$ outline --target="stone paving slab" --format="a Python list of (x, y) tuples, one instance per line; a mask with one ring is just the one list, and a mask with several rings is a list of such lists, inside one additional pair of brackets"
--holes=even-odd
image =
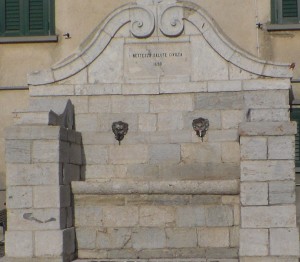
[(210, 259), (198, 258), (194, 258), (192, 259), (102, 259), (98, 260), (90, 259), (79, 259), (72, 262), (238, 262), (238, 259)]

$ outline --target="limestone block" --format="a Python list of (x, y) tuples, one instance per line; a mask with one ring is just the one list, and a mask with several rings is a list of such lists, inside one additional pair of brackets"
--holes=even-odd
[(172, 94), (168, 95), (154, 96), (150, 97), (150, 112), (153, 113), (172, 112), (179, 111), (177, 112), (186, 111), (193, 111), (194, 107), (193, 96), (192, 94), (181, 94), (179, 95), (175, 94)]
[(239, 124), (244, 121), (244, 112), (241, 110), (224, 110), (221, 112), (222, 120), (222, 128), (225, 129), (237, 129)]
[(234, 225), (236, 226), (241, 224), (241, 217), (240, 219), (241, 215), (241, 211), (240, 204), (238, 205), (234, 205), (233, 207), (234, 221)]
[(80, 131), (81, 132), (87, 131), (90, 132), (94, 132), (99, 131), (98, 115), (96, 114), (76, 114), (76, 129)]
[(161, 83), (160, 86), (160, 93), (166, 93), (164, 94), (171, 93), (169, 94), (182, 93), (191, 93), (196, 92), (194, 93), (203, 92), (207, 92), (207, 82), (201, 82), (192, 82), (172, 83)]
[(222, 203), (221, 199), (223, 198), (219, 195), (192, 195), (189, 202), (191, 206), (192, 205), (203, 205), (216, 204), (220, 204)]
[(243, 256), (266, 256), (268, 255), (269, 243), (268, 229), (240, 229), (240, 255)]
[(238, 226), (234, 227), (229, 228), (230, 240), (230, 247), (239, 247), (240, 243), (240, 227)]
[(180, 161), (180, 145), (176, 144), (168, 144), (160, 145), (156, 144), (158, 145), (153, 145), (149, 146), (149, 162), (150, 164), (167, 163), (179, 163)]
[[(54, 97), (56, 98), (50, 97), (33, 97), (29, 98), (29, 106), (28, 111), (31, 112), (47, 112), (47, 113), (51, 110), (55, 111), (57, 114), (61, 114), (64, 110), (66, 106), (68, 99), (68, 97)], [(72, 103), (74, 103), (73, 98), (72, 99)]]
[(36, 164), (6, 164), (7, 172), (7, 185), (12, 186), (19, 186), (23, 185), (25, 186), (34, 185), (56, 185), (61, 183), (62, 177), (62, 165), (57, 163), (49, 164), (51, 163), (40, 163)]
[(149, 112), (149, 97), (145, 96), (113, 96), (112, 99), (112, 112), (115, 113), (145, 113)]
[(248, 57), (245, 53), (240, 51), (236, 51), (229, 59), (229, 61), (235, 65), (237, 65), (242, 68), (248, 71), (249, 71), (249, 69), (254, 73), (261, 76), (264, 68), (264, 63), (260, 63)]
[(149, 227), (165, 227), (174, 225), (175, 221), (175, 210), (173, 207), (163, 206), (141, 206), (139, 209), (139, 224), (140, 226)]
[(201, 226), (205, 226), (206, 222), (206, 218), (205, 216), (206, 210), (204, 206), (195, 206), (191, 207), (185, 206), (187, 207), (181, 206), (183, 207), (177, 207), (176, 210), (176, 225), (179, 227), (190, 227)]
[(242, 136), (264, 136), (268, 135), (272, 136), (293, 135), (297, 134), (297, 126), (295, 122), (244, 122), (246, 123), (241, 123), (239, 127), (239, 134)]
[(268, 151), (267, 144), (267, 138), (265, 137), (242, 137), (240, 138), (241, 152), (241, 157), (243, 160), (247, 159), (251, 160), (260, 159), (267, 159), (267, 149)]
[(71, 202), (71, 195), (70, 186), (35, 186), (33, 189), (33, 193), (34, 195), (33, 200), (33, 204), (34, 208), (53, 208), (66, 207), (70, 206)]
[(112, 107), (111, 96), (92, 96), (90, 97), (89, 98), (89, 112), (92, 113), (110, 113), (112, 109), (111, 109)]
[(40, 86), (30, 86), (29, 90), (29, 94), (31, 97), (38, 96), (73, 96), (74, 94), (74, 86), (72, 85), (44, 85)]
[[(138, 205), (142, 206), (143, 205), (148, 206), (150, 205), (155, 206), (155, 205), (164, 207), (167, 206), (172, 206), (170, 207), (181, 205), (186, 205), (190, 203), (190, 196), (188, 195), (168, 195), (162, 194), (164, 195), (152, 194), (148, 194), (144, 195), (127, 195), (126, 198), (126, 205)], [(158, 222), (157, 220), (155, 223)], [(174, 213), (173, 216), (175, 215)]]
[(96, 247), (98, 249), (120, 249), (131, 248), (132, 246), (131, 237), (132, 239), (132, 229), (130, 228), (101, 228), (97, 230)]
[(92, 45), (90, 45), (86, 52), (82, 54), (82, 59), (87, 63), (85, 64), (89, 64), (93, 61), (99, 56), (100, 52), (102, 52), (111, 40), (111, 36), (104, 31), (101, 31), (99, 35), (97, 36)]
[(229, 163), (239, 163), (240, 161), (240, 146), (238, 142), (224, 142), (226, 143), (222, 143), (222, 162)]
[(63, 167), (63, 175), (62, 182), (64, 185), (68, 185), (73, 181), (78, 181), (80, 180), (81, 172), (80, 166), (71, 164), (64, 164)]
[[(226, 130), (209, 130), (207, 134), (207, 137), (208, 138), (204, 137), (204, 141), (206, 138), (208, 142), (212, 143), (221, 142), (238, 141), (239, 138), (237, 129), (230, 129)], [(198, 140), (199, 142), (199, 137)]]
[(296, 198), (295, 191), (295, 182), (293, 181), (273, 181), (269, 183), (269, 203), (272, 204), (291, 204), (295, 203)]
[(36, 140), (42, 139), (47, 140), (56, 140), (60, 139), (65, 141), (67, 138), (67, 133), (66, 129), (56, 126), (15, 126), (7, 128), (6, 127), (5, 134), (5, 138), (11, 140), (18, 139), (27, 140), (27, 139), (31, 140), (35, 139)]
[(245, 161), (241, 162), (241, 181), (265, 181), (280, 180), (278, 181), (287, 180), (294, 180), (295, 176), (294, 169), (294, 161), (284, 160), (270, 160), (268, 161)]
[(75, 232), (74, 228), (63, 229), (65, 230), (43, 231), (35, 231), (35, 255), (39, 257), (40, 256), (49, 256), (51, 257), (68, 255), (75, 252)]
[(166, 246), (166, 237), (165, 230), (161, 228), (145, 228), (141, 227), (133, 230), (132, 238), (132, 242), (133, 248), (138, 250), (145, 249), (165, 248)]
[(229, 92), (227, 91), (234, 92), (241, 91), (242, 89), (242, 83), (243, 82), (234, 80), (232, 81), (209, 81), (208, 84), (208, 92)]
[[(83, 85), (87, 84), (88, 81), (87, 76), (88, 75), (87, 70), (88, 72), (87, 68), (86, 68), (76, 73), (76, 74), (72, 76), (57, 82), (55, 82), (55, 84), (67, 86), (65, 85), (74, 85), (75, 87), (76, 83), (78, 86), (79, 84)], [(82, 56), (81, 57), (82, 59)], [(75, 94), (76, 96), (76, 93)]]
[(146, 132), (152, 132), (156, 131), (157, 127), (157, 115), (155, 114), (139, 114), (138, 121), (138, 125), (139, 131)]
[(121, 84), (113, 84), (107, 83), (106, 84), (102, 84), (82, 85), (75, 85), (75, 95), (80, 96), (87, 96), (106, 95), (121, 95), (122, 93), (122, 88)]
[(170, 131), (179, 130), (183, 129), (183, 122), (184, 124), (183, 114), (180, 112), (174, 112), (170, 113), (159, 113), (158, 115), (157, 126), (159, 131)]
[(113, 206), (125, 206), (125, 201), (126, 199), (124, 195), (99, 195), (87, 194), (83, 194), (81, 195), (75, 195), (74, 198), (75, 203), (76, 207), (86, 207)]
[(195, 110), (191, 112), (183, 112), (183, 116), (184, 126), (185, 129), (191, 129), (192, 124), (193, 120), (198, 118), (201, 117), (209, 120), (209, 130), (217, 129), (221, 129), (221, 111), (219, 110), (207, 110), (203, 109), (201, 110)]
[(88, 132), (82, 132), (82, 136), (83, 144), (86, 145), (107, 145), (112, 144), (115, 142), (115, 138), (113, 133), (111, 132), (101, 132), (101, 134), (100, 136), (100, 132), (92, 132), (86, 131)]
[(122, 87), (122, 94), (125, 95), (155, 95), (160, 93), (159, 90), (159, 84), (143, 84), (143, 86), (140, 85), (142, 84), (137, 84), (131, 83), (133, 84), (123, 84)]
[(123, 145), (121, 146), (118, 145), (114, 146), (110, 146), (109, 151), (109, 163), (114, 164), (139, 164), (146, 163), (148, 159), (148, 147), (145, 145)]
[(58, 229), (65, 228), (67, 223), (67, 214), (66, 209), (62, 208), (63, 209), (55, 208), (48, 208), (44, 209), (9, 209), (7, 213), (8, 219), (8, 228), (12, 228), (15, 230), (25, 231), (28, 230), (54, 230)]
[(166, 246), (169, 248), (180, 248), (193, 247), (197, 247), (197, 237), (196, 228), (166, 228)]
[(40, 112), (42, 113), (34, 112), (16, 112), (13, 117), (14, 123), (16, 125), (47, 125), (49, 120), (49, 112)]
[(33, 196), (32, 187), (30, 186), (10, 186), (7, 188), (6, 195), (6, 202), (7, 208), (11, 209), (18, 208), (31, 208), (33, 204)]
[(249, 109), (249, 118), (250, 122), (254, 122), (267, 121), (274, 122), (289, 121), (290, 118), (289, 113), (289, 109)]
[(31, 231), (7, 231), (5, 234), (5, 254), (7, 257), (24, 258), (28, 257), (32, 257), (34, 253), (33, 234)]
[(84, 249), (89, 249), (94, 250), (96, 247), (96, 231), (94, 227), (77, 227), (76, 230), (76, 239), (78, 247), (79, 250)]
[[(107, 257), (110, 259), (127, 259), (138, 258), (139, 256), (139, 252), (133, 249), (117, 249), (115, 250), (107, 250)], [(105, 256), (105, 253), (104, 254)]]
[(90, 206), (75, 206), (75, 226), (78, 227), (99, 227), (103, 226), (103, 212), (102, 208), (98, 207)]
[(30, 163), (31, 159), (31, 148), (32, 142), (28, 140), (6, 140), (6, 144), (5, 157), (7, 163)]
[(130, 132), (128, 134), (125, 138), (126, 139), (128, 135), (132, 132), (138, 131), (138, 114), (128, 113), (117, 113), (113, 114), (99, 114), (98, 117), (99, 126), (98, 128), (100, 132), (110, 132), (113, 136), (112, 131), (112, 123), (118, 121), (122, 121), (128, 123)]
[(65, 142), (52, 140), (53, 141), (36, 140), (34, 142), (33, 140), (32, 153), (32, 159), (33, 163), (48, 163), (63, 162), (68, 163), (69, 161), (69, 143)]
[(108, 155), (109, 149), (107, 146), (95, 145), (85, 145), (83, 150), (84, 150), (82, 158), (83, 158), (84, 163), (89, 164), (104, 164), (108, 163)]
[(197, 229), (198, 233), (198, 245), (201, 247), (229, 247), (229, 230), (228, 228), (220, 227), (209, 227), (205, 228), (199, 228)]
[(93, 63), (89, 65), (89, 69), (88, 78), (90, 84), (105, 83), (118, 83), (122, 82), (123, 74), (123, 51), (124, 39), (121, 38), (117, 39), (113, 39), (101, 55), (101, 59), (96, 59)]
[(242, 205), (246, 206), (261, 205), (268, 205), (268, 183), (264, 182), (242, 182), (241, 185), (241, 201)]
[(138, 225), (139, 219), (138, 211), (138, 207), (131, 206), (129, 207), (110, 207), (107, 206), (103, 207), (103, 226), (108, 227), (132, 227)]
[(249, 108), (284, 108), (288, 106), (289, 102), (289, 100), (288, 91), (282, 90), (275, 90), (277, 91), (271, 90), (273, 91), (256, 91), (246, 92), (244, 93), (245, 99), (245, 106)]
[(276, 256), (299, 256), (299, 233), (298, 228), (280, 228), (276, 229), (271, 227), (270, 232), (270, 254)]
[[(78, 252), (78, 257), (89, 259), (100, 259), (107, 258), (108, 256), (108, 251), (106, 250), (92, 250), (84, 249), (80, 249), (76, 252)], [(78, 260), (81, 262), (82, 262), (82, 260)], [(85, 262), (84, 259), (83, 261)]]
[(220, 248), (207, 248), (206, 251), (206, 256), (209, 260), (209, 258), (213, 258), (214, 260), (219, 259), (237, 259), (238, 257), (238, 248), (234, 248), (222, 247)]
[(240, 203), (240, 197), (238, 195), (234, 196), (235, 195), (228, 195), (230, 196), (223, 195), (222, 198), (222, 204), (232, 205), (233, 204), (239, 205)]
[(275, 228), (286, 227), (284, 228), (291, 227), (296, 227), (296, 210), (295, 206), (289, 205), (283, 206), (274, 206), (252, 207), (241, 207), (241, 212), (242, 228), (268, 228), (272, 227)]
[(47, 83), (51, 83), (54, 82), (54, 78), (53, 73), (51, 69), (48, 70), (36, 71), (35, 71), (27, 75), (27, 78), (28, 84), (33, 85), (38, 85)]
[(291, 84), (289, 79), (285, 79), (281, 80), (277, 79), (271, 79), (267, 78), (265, 79), (245, 80), (243, 82), (243, 90), (249, 91), (262, 90), (275, 90), (286, 89), (290, 89)]
[(235, 66), (235, 65), (230, 63), (229, 66), (229, 78), (232, 80), (239, 80), (254, 79), (258, 78), (258, 76), (242, 69), (239, 67)]
[(210, 227), (225, 226), (230, 226), (234, 225), (234, 220), (233, 211), (232, 207), (231, 207), (227, 205), (221, 206), (222, 205), (218, 205), (216, 206), (208, 206), (206, 209), (206, 225)]
[(193, 143), (194, 144), (190, 144), (186, 143), (188, 144), (182, 144), (181, 147), (181, 154), (182, 160), (186, 163), (196, 163), (194, 162), (203, 163), (207, 163), (211, 162), (216, 163), (220, 163), (221, 161), (221, 145), (217, 143), (203, 143), (200, 145)]
[(191, 77), (192, 81), (215, 80), (228, 80), (228, 63), (211, 48), (206, 41), (203, 36), (197, 36), (191, 36), (191, 53), (193, 54), (192, 59), (192, 68), (194, 68), (193, 72)]
[(217, 110), (235, 110), (244, 109), (244, 98), (243, 94), (239, 93), (223, 92), (220, 92), (216, 93), (200, 93), (195, 95), (195, 109), (201, 109), (210, 110), (208, 109)]
[(276, 137), (269, 137), (268, 140), (268, 159), (294, 159), (295, 157), (295, 136), (290, 136), (280, 137), (274, 136)]
[(286, 257), (269, 256), (268, 257), (264, 256), (262, 257), (242, 257), (240, 258), (240, 262), (298, 262), (298, 258), (292, 257)]
[(125, 178), (127, 175), (127, 166), (125, 165), (87, 165), (85, 171), (85, 176), (86, 180), (95, 179), (101, 179), (106, 180), (104, 179), (119, 178)]

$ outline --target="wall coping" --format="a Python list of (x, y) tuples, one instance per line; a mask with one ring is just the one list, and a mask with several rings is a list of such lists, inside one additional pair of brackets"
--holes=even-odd
[[(131, 32), (135, 38), (147, 38), (151, 36), (155, 30), (156, 25), (164, 36), (169, 37), (174, 37), (178, 36), (183, 32), (185, 20), (194, 25), (203, 36), (211, 47), (222, 57), (227, 61), (237, 66), (242, 69), (254, 74), (266, 77), (285, 78), (292, 78), (292, 71), (289, 64), (275, 63), (259, 59), (252, 55), (242, 50), (225, 37), (220, 29), (209, 15), (200, 7), (194, 3), (183, 1), (164, 1), (154, 4), (147, 4), (147, 1), (137, 1), (139, 2), (124, 5), (117, 9), (102, 22), (96, 28), (80, 46), (78, 50), (62, 61), (54, 65), (49, 69), (42, 71), (37, 71), (29, 74), (27, 80), (29, 85), (41, 85), (53, 83), (67, 78), (76, 74), (85, 68), (95, 60), (105, 49), (120, 28), (129, 23), (131, 24)], [(171, 13), (176, 9), (176, 17)]]
[(213, 180), (207, 181), (139, 181), (135, 182), (129, 181), (118, 181), (100, 182), (94, 181), (80, 182), (76, 181), (72, 182), (72, 192), (75, 194), (97, 194), (101, 195), (122, 194), (179, 194), (177, 195), (186, 194), (193, 195), (197, 194), (224, 195), (235, 195), (239, 194), (239, 180)]

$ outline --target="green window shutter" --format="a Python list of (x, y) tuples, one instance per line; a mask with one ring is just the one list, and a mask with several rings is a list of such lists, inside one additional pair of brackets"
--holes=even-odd
[(295, 137), (295, 163), (296, 167), (300, 167), (300, 108), (294, 108), (296, 109), (292, 109), (290, 116), (292, 121), (296, 121), (297, 123), (297, 133)]
[(18, 35), (22, 35), (23, 33), (23, 28), (22, 21), (23, 17), (22, 10), (23, 5), (22, 1), (18, 0), (1, 0), (0, 6), (1, 10), (1, 35), (11, 36)]
[(30, 36), (53, 35), (55, 30), (54, 19), (54, 0), (0, 0), (0, 36)]
[(24, 10), (25, 20), (25, 34), (28, 35), (47, 35), (49, 27), (48, 29), (49, 24), (48, 19), (49, 16), (48, 5), (47, 6), (48, 1), (46, 0), (27, 0), (26, 3)]
[(298, 18), (298, 0), (282, 0), (282, 17), (285, 18)]

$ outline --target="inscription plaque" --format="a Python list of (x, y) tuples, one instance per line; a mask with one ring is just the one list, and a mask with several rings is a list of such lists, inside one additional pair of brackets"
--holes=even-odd
[(191, 67), (190, 48), (189, 43), (149, 43), (145, 44), (125, 44), (124, 51), (124, 71), (126, 79), (137, 79), (158, 78), (162, 76), (189, 76)]

